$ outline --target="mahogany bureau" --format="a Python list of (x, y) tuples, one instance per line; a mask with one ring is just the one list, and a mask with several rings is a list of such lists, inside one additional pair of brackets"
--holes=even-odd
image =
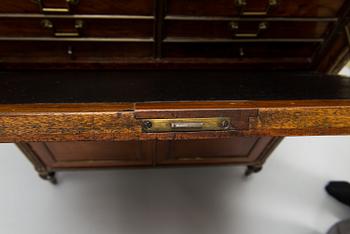
[(350, 134), (350, 79), (336, 75), (349, 58), (350, 33), (349, 29), (350, 1), (339, 0), (95, 0), (1, 0), (0, 13), (0, 142), (15, 142), (32, 163), (42, 178), (55, 182), (55, 172), (66, 169), (214, 165), (248, 165), (247, 175), (260, 170), (268, 156), (284, 136), (335, 135)]

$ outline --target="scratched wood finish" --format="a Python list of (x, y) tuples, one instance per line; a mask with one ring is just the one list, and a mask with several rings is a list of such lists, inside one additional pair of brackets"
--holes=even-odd
[[(220, 103), (211, 103), (206, 107), (198, 103), (193, 105), (205, 109), (209, 112), (220, 106), (221, 110), (225, 110), (225, 107), (231, 110), (249, 110), (256, 109), (258, 112), (258, 118), (250, 117), (249, 122), (250, 126), (249, 130), (240, 130), (224, 132), (207, 133), (199, 134), (202, 137), (228, 137), (236, 135), (251, 136), (299, 136), (322, 135), (346, 135), (350, 134), (350, 104), (349, 100), (298, 100), (294, 101), (268, 101), (234, 102)], [(166, 107), (165, 104), (162, 110), (162, 104), (157, 107), (153, 104), (149, 104), (155, 109), (149, 111), (153, 113), (158, 112), (160, 116), (163, 112), (169, 115), (172, 111), (174, 115), (179, 115), (175, 112), (186, 112), (185, 108), (179, 104), (173, 104), (172, 108)], [(173, 138), (180, 139), (184, 139), (188, 137), (195, 137), (196, 135), (192, 133), (172, 133), (170, 134), (159, 134), (153, 135), (159, 139)], [(175, 106), (182, 109), (175, 111)], [(147, 109), (147, 104), (143, 104)]]
[(287, 132), (291, 135), (344, 135), (350, 135), (350, 111), (349, 106), (340, 106), (334, 107), (330, 106), (328, 107), (311, 107), (305, 108), (301, 107), (289, 108), (265, 108), (259, 109), (259, 118), (256, 123), (252, 123), (254, 129), (256, 129), (257, 133), (262, 132), (260, 133), (268, 132), (272, 135), (282, 135)]
[[(187, 103), (188, 110), (185, 110), (181, 103), (177, 103), (182, 109), (172, 107), (169, 111), (166, 103), (159, 103), (160, 107), (164, 108), (163, 114), (161, 108), (151, 111), (162, 116), (171, 113), (175, 116), (191, 117), (189, 110), (198, 112), (201, 116), (213, 116), (213, 112), (219, 116), (229, 116), (230, 111), (234, 113), (248, 111), (255, 109), (258, 113), (257, 117), (252, 117), (246, 120), (249, 124), (249, 128), (233, 129), (226, 131), (198, 132), (148, 133), (142, 133), (141, 120), (135, 118), (139, 109), (132, 111), (112, 111), (109, 107), (107, 112), (102, 109), (91, 111), (84, 110), (84, 104), (76, 105), (72, 109), (68, 104), (69, 112), (64, 111), (58, 108), (55, 112), (49, 105), (41, 104), (16, 106), (15, 110), (11, 105), (0, 105), (0, 142), (43, 141), (76, 141), (80, 140), (103, 141), (146, 140), (202, 139), (227, 138), (234, 136), (294, 136), (323, 135), (345, 135), (350, 134), (350, 100), (316, 101), (269, 101), (243, 102), (201, 103), (201, 109), (193, 107)], [(232, 122), (241, 121), (236, 117), (232, 117)]]
[[(72, 112), (65, 113), (63, 112), (55, 112), (19, 113), (1, 114), (0, 121), (0, 138), (5, 142), (7, 138), (13, 138), (8, 140), (8, 142), (29, 141), (39, 141), (86, 140), (109, 140), (113, 139), (118, 140), (138, 139), (134, 136), (140, 135), (141, 130), (139, 124), (134, 118), (132, 112), (90, 112), (82, 113), (80, 108)], [(37, 139), (33, 139), (33, 134), (37, 134)]]

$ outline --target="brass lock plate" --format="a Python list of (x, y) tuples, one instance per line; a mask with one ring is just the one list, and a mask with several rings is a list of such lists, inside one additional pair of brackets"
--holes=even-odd
[(188, 118), (166, 119), (146, 119), (142, 120), (142, 128), (144, 132), (149, 133), (174, 132), (185, 132), (208, 131), (222, 131), (230, 129), (231, 125), (230, 118), (224, 117), (219, 117), (215, 118)]

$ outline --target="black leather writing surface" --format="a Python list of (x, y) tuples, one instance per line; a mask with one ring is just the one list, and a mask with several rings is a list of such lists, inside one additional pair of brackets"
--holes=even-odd
[(0, 72), (0, 103), (4, 104), (37, 103), (82, 103), (105, 102), (144, 102), (163, 101), (244, 100), (290, 100), (313, 99), (350, 99), (350, 79), (345, 77), (313, 74), (283, 73), (238, 73), (226, 71), (121, 71), (117, 72), (79, 71), (70, 72), (56, 71), (23, 71), (19, 72)]

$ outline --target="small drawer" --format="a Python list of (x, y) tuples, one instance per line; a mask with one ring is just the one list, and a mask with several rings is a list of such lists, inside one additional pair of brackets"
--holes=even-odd
[(169, 41), (163, 45), (163, 54), (165, 57), (180, 58), (239, 58), (243, 59), (246, 58), (285, 58), (294, 57), (308, 58), (312, 56), (315, 51), (319, 46), (319, 43), (299, 42), (254, 42), (250, 43), (220, 42), (202, 42), (198, 41), (188, 42), (178, 42), (175, 40)]
[(72, 19), (52, 18), (0, 18), (0, 37), (93, 37), (100, 38), (98, 37), (109, 38), (153, 38), (153, 20), (140, 20), (120, 19), (116, 20), (108, 19), (86, 19), (76, 18)]
[(299, 17), (335, 17), (338, 13), (342, 6), (347, 1), (343, 0), (215, 0), (217, 1), (209, 0), (168, 0), (167, 9), (167, 14), (172, 15), (210, 16), (256, 16), (281, 16), (286, 17), (290, 16)]
[(165, 33), (167, 37), (181, 37), (204, 38), (223, 38), (227, 39), (244, 38), (321, 38), (325, 36), (329, 30), (329, 26), (334, 24), (327, 22), (299, 22), (301, 21), (296, 22), (288, 21), (284, 22), (280, 21), (206, 21), (175, 20), (166, 21)]
[(1, 0), (0, 13), (30, 13), (59, 14), (97, 14), (130, 15), (153, 15), (154, 4), (154, 0), (98, 0), (100, 1), (92, 0)]
[(98, 42), (76, 41), (4, 41), (0, 43), (0, 62), (41, 62), (46, 63), (66, 62), (101, 61), (105, 62), (112, 61), (119, 58), (134, 58), (151, 57), (153, 53), (153, 43), (145, 42)]

